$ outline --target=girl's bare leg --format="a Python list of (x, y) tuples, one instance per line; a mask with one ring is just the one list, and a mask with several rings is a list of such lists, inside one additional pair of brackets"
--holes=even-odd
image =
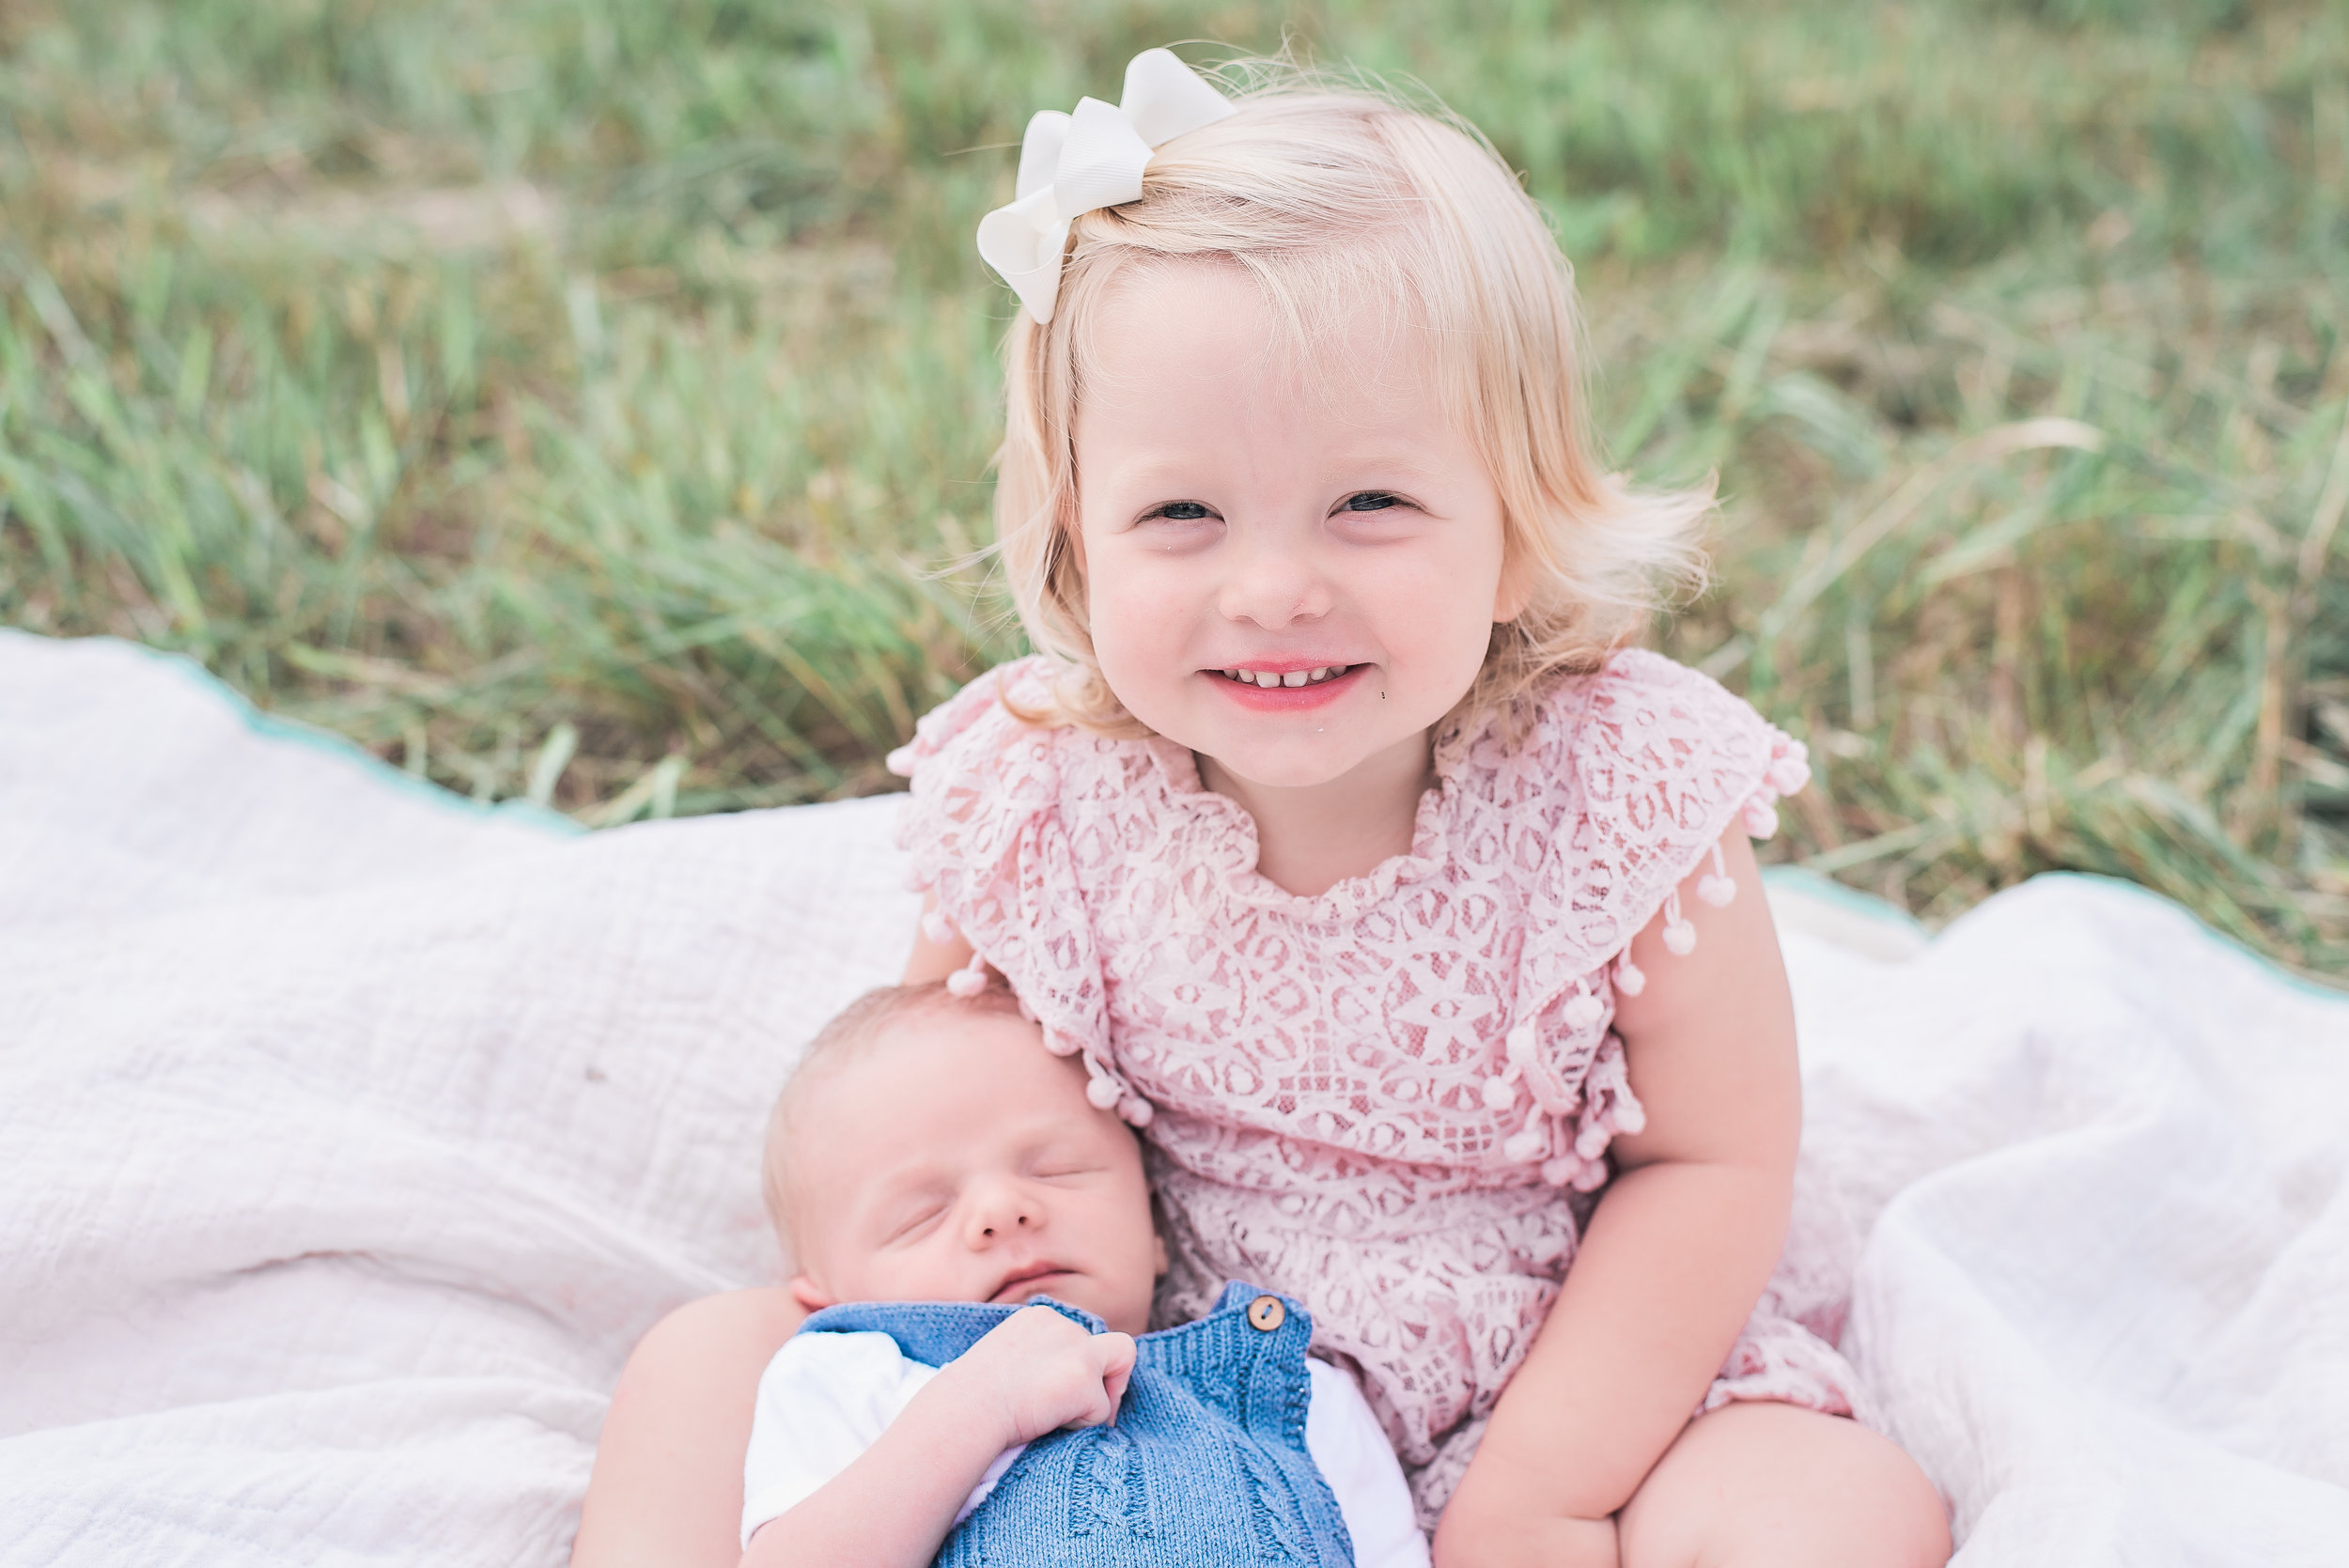
[(736, 1292), (702, 1299), (677, 1310), (655, 1326), (632, 1352), (614, 1396), (600, 1437), (571, 1562), (574, 1568), (735, 1568), (739, 1563), (743, 1467), (757, 1383), (767, 1364), (805, 1314), (787, 1291), (772, 1289)]
[(1952, 1550), (1944, 1504), (1914, 1462), (1895, 1444), (1850, 1421), (1779, 1403), (1733, 1404), (1696, 1419), (1677, 1437), (1618, 1516), (1620, 1560), (1626, 1568), (1942, 1568)]

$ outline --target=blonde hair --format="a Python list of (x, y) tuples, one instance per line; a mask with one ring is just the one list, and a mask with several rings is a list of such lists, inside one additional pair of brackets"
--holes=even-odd
[(1078, 217), (1050, 325), (1019, 311), (1006, 340), (1007, 429), (997, 458), (996, 549), (1031, 644), (1056, 665), (1056, 712), (1032, 716), (1113, 734), (1145, 733), (1111, 692), (1095, 660), (1081, 574), (1068, 537), (1076, 523), (1075, 418), (1088, 377), (1091, 331), (1119, 282), (1138, 270), (1193, 260), (1236, 266), (1255, 283), (1292, 348), (1307, 349), (1352, 329), (1362, 298), (1399, 302), (1442, 355), (1441, 387), (1451, 412), (1480, 451), (1503, 504), (1506, 563), (1523, 595), (1519, 614), (1495, 628), (1482, 671), (1454, 716), (1501, 708), (1521, 723), (1534, 693), (1554, 673), (1588, 670), (1634, 637), (1672, 587), (1695, 588), (1704, 574), (1695, 538), (1713, 503), (1712, 482), (1686, 490), (1640, 490), (1600, 469), (1587, 424), (1572, 272), (1538, 210), (1488, 143), (1457, 117), (1275, 60), (1246, 60), (1222, 68), (1238, 113), (1163, 145), (1146, 169), (1139, 200)]

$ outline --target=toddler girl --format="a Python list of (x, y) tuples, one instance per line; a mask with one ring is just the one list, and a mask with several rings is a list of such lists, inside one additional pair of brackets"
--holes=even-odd
[(1938, 1502), (1901, 1453), (1855, 1424), (1849, 1366), (1762, 1295), (1784, 1234), (1799, 1117), (1789, 998), (1748, 845), (1806, 776), (1802, 749), (1705, 677), (1626, 646), (1661, 579), (1687, 578), (1706, 493), (1639, 493), (1595, 468), (1582, 428), (1568, 271), (1536, 211), (1487, 147), (1458, 125), (1280, 74), (1231, 102), (1159, 50), (1134, 62), (1121, 111), (1092, 101), (1031, 126), (1015, 202), (981, 226), (981, 249), (1018, 289), (996, 511), (1001, 555), (1036, 655), (987, 675), (926, 719), (894, 764), (913, 781), (901, 840), (932, 903), (910, 975), (1003, 973), (1056, 1050), (1082, 1058), (1096, 1101), (1146, 1130), (1175, 1261), (1160, 1312), (1190, 1317), (1222, 1279), (1250, 1278), (1311, 1306), (1319, 1347), (1359, 1369), (1448, 1562), (1938, 1561), (1947, 1549)]
[[(1689, 581), (1707, 493), (1639, 492), (1597, 468), (1584, 432), (1569, 272), (1540, 216), (1490, 149), (1461, 125), (1268, 65), (1232, 100), (1155, 50), (1129, 68), (1124, 99), (1032, 123), (1013, 202), (981, 225), (980, 249), (1018, 290), (996, 507), (1001, 556), (1036, 655), (988, 675), (928, 718), (898, 762), (913, 781), (902, 838), (930, 905), (908, 975), (973, 991), (1001, 970), (1056, 1051), (1080, 1058), (1095, 1102), (1144, 1129), (1173, 1253), (1159, 1320), (1196, 1315), (1215, 1281), (1248, 1278), (1309, 1308), (1319, 1350), (1353, 1367), (1408, 1471), (1439, 1564), (1939, 1563), (1949, 1548), (1941, 1504), (1906, 1455), (1853, 1421), (1853, 1373), (1766, 1290), (1786, 1230), (1800, 1112), (1790, 1000), (1749, 843), (1805, 776), (1802, 749), (1708, 679), (1628, 645), (1661, 588)], [(741, 1293), (687, 1308), (646, 1337), (614, 1396), (575, 1561), (726, 1560), (732, 1522), (717, 1482), (742, 1448), (751, 1382), (797, 1318), (773, 1294)]]

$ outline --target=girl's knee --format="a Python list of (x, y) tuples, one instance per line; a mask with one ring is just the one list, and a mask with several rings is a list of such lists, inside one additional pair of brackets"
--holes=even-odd
[(1781, 1405), (1741, 1403), (1693, 1421), (1657, 1465), (1620, 1517), (1623, 1568), (1942, 1568), (1952, 1550), (1946, 1508), (1920, 1468), (1896, 1444), (1849, 1420)]

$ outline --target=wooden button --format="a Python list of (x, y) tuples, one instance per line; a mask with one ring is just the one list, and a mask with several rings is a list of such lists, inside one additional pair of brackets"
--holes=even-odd
[(1285, 1319), (1285, 1304), (1279, 1298), (1269, 1294), (1255, 1297), (1247, 1310), (1247, 1317), (1252, 1326), (1261, 1331), (1271, 1332), (1281, 1327)]

